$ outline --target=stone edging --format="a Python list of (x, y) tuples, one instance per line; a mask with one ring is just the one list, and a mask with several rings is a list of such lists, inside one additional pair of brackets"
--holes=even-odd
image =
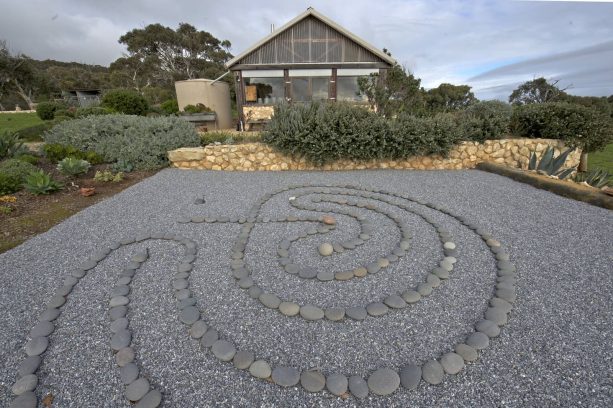
[[(465, 363), (474, 362), (478, 357), (477, 351), (489, 347), (490, 339), (500, 335), (500, 327), (507, 324), (508, 315), (516, 298), (516, 269), (498, 241), (475, 224), (438, 206), (411, 198), (406, 195), (351, 186), (324, 186), (302, 185), (281, 189), (258, 200), (244, 218), (182, 217), (179, 223), (202, 222), (238, 223), (244, 225), (231, 252), (233, 271), (245, 269), (243, 260), (251, 229), (258, 223), (273, 222), (259, 215), (262, 206), (276, 194), (298, 189), (310, 189), (309, 194), (339, 194), (381, 201), (412, 212), (406, 205), (392, 204), (390, 200), (404, 200), (439, 212), (452, 218), (478, 235), (485, 243), (497, 261), (497, 279), (493, 293), (483, 319), (475, 324), (475, 330), (466, 337), (465, 341), (454, 346), (453, 351), (445, 353), (437, 359), (430, 359), (421, 366), (410, 362), (398, 371), (387, 367), (379, 367), (365, 380), (360, 376), (331, 373), (326, 376), (318, 371), (302, 371), (298, 368), (281, 366), (273, 368), (266, 360), (257, 360), (254, 351), (238, 350), (231, 341), (220, 339), (220, 333), (205, 320), (189, 287), (189, 277), (197, 256), (197, 243), (189, 239), (167, 233), (143, 233), (125, 238), (107, 248), (102, 248), (83, 264), (69, 274), (49, 302), (39, 321), (29, 333), (30, 340), (24, 346), (27, 357), (18, 368), (18, 378), (11, 389), (16, 396), (10, 407), (37, 407), (35, 390), (38, 384), (37, 372), (55, 327), (53, 321), (59, 317), (67, 297), (80, 280), (93, 270), (117, 248), (149, 240), (169, 240), (184, 246), (185, 250), (171, 284), (180, 311), (179, 320), (189, 328), (187, 333), (221, 361), (233, 363), (236, 368), (246, 370), (256, 378), (267, 379), (280, 386), (288, 387), (300, 384), (307, 392), (319, 392), (325, 388), (334, 395), (343, 396), (349, 391), (357, 398), (364, 398), (371, 392), (377, 395), (390, 395), (401, 385), (408, 389), (415, 389), (421, 381), (433, 385), (440, 384), (446, 375), (455, 375), (465, 367)], [(136, 407), (156, 407), (161, 403), (162, 394), (151, 386), (136, 364), (128, 318), (130, 285), (136, 272), (150, 256), (146, 250), (134, 255), (118, 279), (109, 303), (110, 328), (112, 333), (110, 344), (124, 384), (126, 398), (136, 403)], [(438, 231), (446, 258), (441, 263), (451, 267), (434, 268), (422, 285), (411, 296), (428, 296), (433, 288), (449, 277), (447, 272), (452, 268), (455, 248), (447, 232), (430, 218), (419, 215)], [(404, 293), (400, 296), (392, 295), (369, 310), (360, 311), (360, 316), (376, 316), (389, 308), (410, 310), (410, 303)], [(300, 316), (308, 320), (322, 320), (326, 314), (323, 310), (311, 305), (297, 305)], [(340, 205), (348, 205), (377, 211), (364, 202), (337, 199), (326, 201)], [(252, 294), (255, 283), (246, 281), (249, 277), (242, 273), (234, 276), (241, 287)], [(281, 302), (264, 300), (266, 293), (262, 290), (257, 297), (266, 307), (281, 309)], [(402, 222), (397, 222), (404, 239), (400, 242), (408, 242), (410, 232)], [(349, 309), (334, 311), (338, 321), (350, 316)], [(296, 208), (324, 212), (309, 204), (292, 203)], [(299, 221), (299, 217), (285, 217), (274, 222)], [(327, 233), (330, 229), (330, 220), (323, 221)], [(351, 210), (336, 210), (340, 214), (351, 213)], [(321, 221), (312, 217), (306, 217), (304, 221)]]
[(528, 184), (541, 189), (549, 191), (556, 194), (579, 201), (583, 201), (592, 205), (608, 209), (613, 210), (613, 197), (601, 192), (597, 189), (579, 185), (571, 182), (549, 178), (536, 174), (492, 163), (481, 163), (475, 168), (485, 171), (508, 177), (514, 180)]

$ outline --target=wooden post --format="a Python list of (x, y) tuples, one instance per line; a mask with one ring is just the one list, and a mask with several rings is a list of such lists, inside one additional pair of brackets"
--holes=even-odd
[(289, 76), (289, 69), (284, 69), (284, 93), (285, 101), (291, 103), (291, 97), (292, 99), (291, 92), (291, 80)]
[(332, 68), (332, 72), (329, 85), (329, 100), (334, 101), (338, 100), (337, 99), (337, 68)]
[(244, 87), (242, 75), (242, 71), (236, 71), (236, 94), (237, 106), (238, 120), (243, 122), (243, 130), (245, 125), (245, 119), (243, 113), (243, 107), (245, 99), (244, 91)]

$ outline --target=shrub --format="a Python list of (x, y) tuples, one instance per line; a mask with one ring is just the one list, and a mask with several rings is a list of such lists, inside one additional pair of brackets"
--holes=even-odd
[(613, 174), (610, 174), (608, 170), (600, 168), (590, 170), (589, 172), (578, 173), (574, 176), (573, 181), (580, 183), (586, 183), (591, 186), (600, 189), (606, 186), (613, 185)]
[(115, 91), (110, 91), (105, 94), (102, 99), (102, 106), (110, 109), (116, 112), (131, 115), (139, 115), (143, 116), (147, 114), (149, 108), (147, 102), (144, 97), (134, 91), (126, 90), (113, 90)]
[(46, 157), (51, 161), (56, 163), (68, 157), (86, 160), (92, 164), (99, 164), (104, 162), (104, 158), (100, 155), (93, 151), (82, 151), (75, 147), (70, 145), (64, 145), (60, 143), (48, 143), (43, 146), (43, 151)]
[(579, 147), (585, 152), (591, 152), (603, 149), (608, 144), (613, 142), (613, 127), (609, 118), (593, 109), (578, 105), (561, 102), (554, 103), (532, 104), (514, 107), (511, 123), (511, 130), (514, 135), (525, 137), (560, 139), (566, 141), (570, 147)]
[(281, 105), (275, 108), (275, 113), (262, 137), (263, 141), (287, 154), (303, 156), (312, 163), (319, 165), (341, 159), (362, 160), (383, 159), (400, 159), (415, 155), (438, 154), (445, 155), (458, 140), (455, 123), (451, 114), (441, 114), (426, 118), (402, 115), (395, 119), (386, 119), (362, 107), (341, 103), (313, 103), (309, 105)]
[(90, 169), (90, 163), (85, 160), (79, 159), (72, 157), (66, 157), (58, 163), (57, 167), (58, 171), (64, 175), (69, 176), (74, 176), (85, 173)]
[(259, 132), (250, 132), (232, 133), (220, 131), (213, 131), (211, 132), (205, 132), (200, 134), (201, 142), (202, 146), (216, 143), (229, 144), (252, 143), (259, 142), (263, 139), (262, 138)]
[(75, 113), (75, 118), (80, 118), (92, 115), (106, 115), (111, 114), (114, 112), (110, 109), (105, 107), (97, 106), (90, 106), (92, 107), (78, 108)]
[(509, 125), (512, 113), (512, 108), (509, 104), (499, 101), (480, 101), (470, 106), (463, 111), (459, 113), (460, 126), (464, 139), (473, 141), (482, 142), (493, 139), (500, 139), (507, 135), (509, 131)]
[(196, 104), (198, 105), (186, 105), (184, 108), (183, 112), (186, 113), (190, 114), (201, 113), (207, 113), (214, 112), (212, 109), (201, 103)]
[(33, 194), (37, 195), (44, 194), (48, 194), (57, 191), (62, 188), (61, 184), (53, 180), (49, 174), (45, 173), (42, 169), (38, 169), (29, 173), (25, 179), (24, 186), (26, 190)]
[(159, 168), (168, 165), (167, 151), (182, 147), (199, 146), (200, 140), (195, 130), (191, 124), (177, 117), (167, 117), (149, 118), (125, 115), (104, 115), (102, 116), (91, 116), (61, 123), (45, 135), (46, 142), (73, 146), (82, 151), (87, 151), (91, 150), (102, 156), (106, 162), (115, 162), (121, 160), (131, 163), (138, 170)]
[(114, 172), (124, 172), (128, 173), (133, 171), (134, 169), (134, 165), (122, 159), (121, 159), (114, 163), (111, 167)]
[(176, 99), (170, 99), (163, 102), (160, 106), (161, 110), (165, 113), (169, 115), (175, 114), (179, 112), (179, 110), (178, 103)]
[(5, 131), (0, 134), (0, 159), (8, 158), (16, 156), (21, 154), (25, 154), (27, 150), (23, 145), (23, 143), (20, 139), (18, 134)]
[(56, 110), (58, 110), (60, 106), (54, 102), (39, 102), (36, 107), (36, 112), (40, 119), (48, 121), (49, 120), (53, 120), (55, 117)]
[(45, 131), (47, 131), (53, 127), (59, 120), (55, 119), (54, 121), (50, 121), (40, 124), (20, 129), (17, 133), (22, 140), (32, 142), (38, 141), (42, 141), (42, 137)]
[(10, 194), (20, 190), (21, 189), (26, 177), (31, 171), (35, 171), (36, 167), (29, 163), (15, 159), (10, 159), (0, 163), (0, 195)]
[(96, 171), (94, 178), (95, 181), (104, 182), (118, 182), (123, 180), (124, 178), (124, 174), (123, 172), (119, 172), (113, 173), (112, 171), (106, 170), (104, 171)]
[(22, 154), (16, 157), (19, 161), (21, 161), (34, 165), (38, 164), (39, 159), (37, 156), (30, 154)]

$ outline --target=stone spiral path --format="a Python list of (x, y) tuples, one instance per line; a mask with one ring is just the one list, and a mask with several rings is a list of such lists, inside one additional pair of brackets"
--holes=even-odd
[[(483, 241), (482, 249), (489, 252), (496, 262), (496, 271), (483, 271), (484, 275), (495, 272), (497, 277), (487, 309), (481, 319), (474, 322), (474, 331), (466, 336), (464, 341), (451, 346), (454, 351), (438, 356), (424, 356), (426, 362), (420, 365), (408, 361), (399, 369), (383, 366), (373, 370), (367, 378), (346, 373), (305, 370), (291, 366), (275, 366), (259, 356), (258, 350), (240, 350), (226, 334), (216, 329), (199, 306), (190, 288), (190, 275), (198, 256), (198, 247), (207, 244), (167, 232), (147, 233), (127, 237), (107, 248), (101, 249), (66, 277), (29, 334), (30, 339), (24, 347), (26, 357), (18, 369), (17, 380), (11, 388), (15, 397), (10, 407), (34, 407), (38, 405), (35, 391), (39, 381), (37, 374), (55, 327), (54, 322), (61, 314), (74, 287), (115, 250), (137, 243), (164, 240), (180, 245), (184, 251), (168, 284), (178, 304), (178, 319), (186, 326), (188, 335), (198, 340), (203, 349), (208, 350), (223, 364), (232, 364), (237, 370), (246, 370), (254, 377), (272, 382), (283, 387), (301, 386), (306, 392), (319, 392), (325, 389), (336, 396), (364, 398), (370, 393), (379, 396), (391, 395), (400, 387), (415, 389), (420, 383), (436, 385), (465, 368), (465, 363), (477, 361), (478, 353), (489, 345), (508, 321), (508, 315), (516, 298), (516, 270), (500, 241), (473, 221), (439, 206), (412, 198), (408, 195), (347, 185), (296, 185), (266, 194), (253, 205), (243, 217), (206, 217), (185, 215), (176, 221), (180, 224), (239, 224), (241, 229), (230, 251), (229, 279), (234, 279), (239, 288), (263, 307), (277, 310), (288, 318), (299, 318), (312, 322), (313, 330), (317, 330), (317, 320), (328, 320), (341, 324), (348, 319), (358, 322), (392, 313), (410, 317), (412, 305), (424, 297), (437, 295), (435, 289), (443, 285), (453, 272), (455, 262), (462, 257), (462, 243), (453, 241), (451, 233), (421, 209), (434, 210), (475, 234)], [(424, 266), (425, 280), (414, 287), (397, 287), (394, 292), (381, 294), (380, 301), (329, 308), (317, 304), (303, 303), (263, 289), (254, 278), (244, 253), (250, 244), (252, 230), (257, 224), (276, 223), (309, 223), (314, 225), (295, 235), (277, 238), (277, 262), (281, 273), (293, 274), (295, 279), (310, 280), (324, 286), (331, 281), (345, 282), (355, 279), (377, 279), (389, 271), (389, 266), (412, 250), (413, 233), (404, 218), (387, 210), (387, 206), (418, 216), (431, 226), (439, 237), (441, 258)], [(138, 352), (133, 346), (129, 315), (132, 279), (151, 254), (145, 250), (134, 254), (129, 264), (119, 273), (109, 301), (110, 342), (125, 390), (125, 398), (140, 407), (156, 407), (162, 402), (165, 389), (154, 389), (141, 372), (148, 370), (135, 359)], [(336, 217), (350, 217), (359, 223), (360, 231), (354, 238), (340, 242), (325, 242), (318, 249), (324, 258), (355, 250), (371, 239), (370, 235), (377, 227), (367, 216), (358, 213), (357, 208), (380, 215), (392, 221), (400, 238), (393, 248), (382, 248), (379, 258), (365, 260), (362, 266), (337, 271), (321, 270), (292, 259), (293, 245), (310, 236), (317, 236), (325, 241), (327, 234), (336, 229)], [(312, 215), (283, 216), (274, 218), (261, 215), (261, 209), (270, 200), (280, 193), (291, 193), (290, 205), (295, 209)]]

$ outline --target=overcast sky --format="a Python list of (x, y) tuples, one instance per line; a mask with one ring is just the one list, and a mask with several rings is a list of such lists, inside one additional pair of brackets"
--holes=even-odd
[(106, 65), (122, 55), (126, 48), (116, 42), (121, 35), (134, 28), (141, 28), (154, 22), (175, 28), (181, 22), (186, 22), (232, 43), (232, 53), (236, 55), (270, 32), (271, 23), (279, 27), (311, 6), (377, 47), (389, 49), (396, 60), (422, 79), (423, 86), (430, 88), (444, 82), (471, 85), (479, 99), (505, 99), (518, 84), (540, 76), (556, 80), (572, 94), (604, 96), (613, 95), (613, 2), (479, 0), (461, 1), (409, 0), (359, 0), (343, 1), (321, 0), (225, 0), (221, 1), (199, 0), (51, 0), (0, 0), (0, 38), (7, 41), (12, 51), (24, 53), (36, 59), (51, 59)]

